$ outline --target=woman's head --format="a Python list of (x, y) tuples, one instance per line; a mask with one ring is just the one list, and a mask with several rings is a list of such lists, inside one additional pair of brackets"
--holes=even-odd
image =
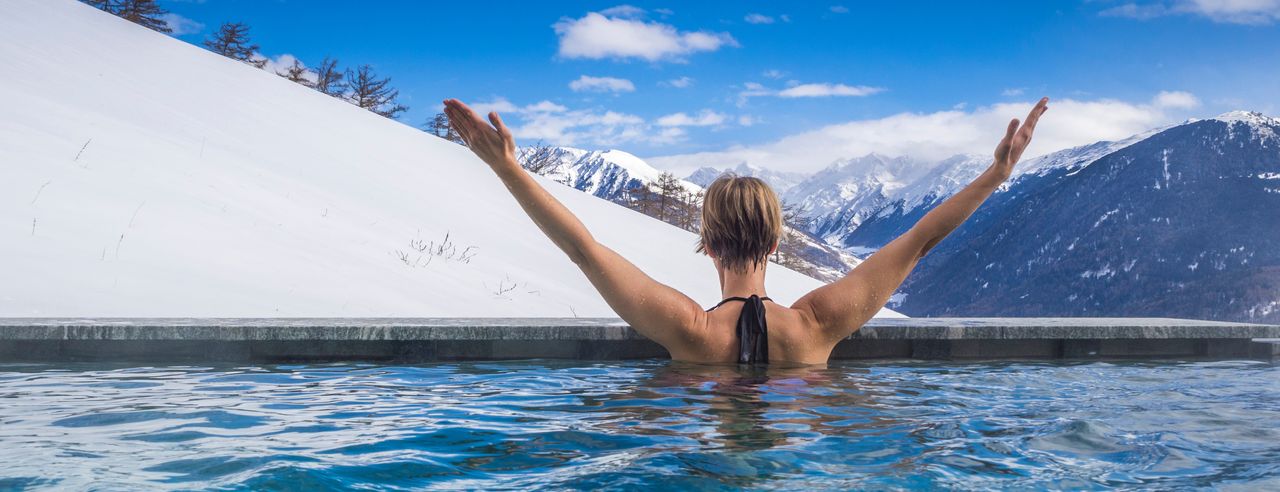
[(768, 255), (774, 251), (782, 232), (783, 222), (780, 203), (774, 191), (760, 179), (726, 174), (715, 180), (707, 189), (703, 198), (701, 236), (697, 251), (707, 253), (715, 257), (723, 268), (740, 272), (761, 266), (765, 263)]

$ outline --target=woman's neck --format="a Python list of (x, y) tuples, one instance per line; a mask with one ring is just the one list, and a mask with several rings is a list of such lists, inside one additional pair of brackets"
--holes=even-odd
[(737, 272), (723, 268), (718, 268), (722, 293), (722, 298), (737, 297), (747, 297), (751, 295), (766, 296), (764, 281), (766, 268), (762, 265), (758, 267), (749, 268), (744, 272)]

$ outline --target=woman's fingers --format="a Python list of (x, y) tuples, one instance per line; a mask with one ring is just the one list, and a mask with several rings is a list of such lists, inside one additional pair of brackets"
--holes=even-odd
[(1047, 109), (1048, 97), (1042, 97), (1031, 110), (1026, 118), (1024, 126), (1028, 134), (1033, 131), (1040, 117)]
[(1007, 128), (1006, 134), (1001, 143), (1002, 144), (1006, 144), (1012, 141), (1013, 138), (1019, 128), (1019, 121), (1017, 118), (1013, 118), (1008, 125)]
[(504, 138), (509, 139), (511, 138), (511, 133), (507, 127), (504, 124), (498, 113), (496, 111), (488, 113), (489, 119), (495, 128)]

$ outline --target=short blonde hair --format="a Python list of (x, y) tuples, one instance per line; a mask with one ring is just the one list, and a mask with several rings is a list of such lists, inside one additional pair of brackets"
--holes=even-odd
[(713, 254), (724, 268), (740, 272), (764, 265), (768, 256), (777, 244), (782, 231), (783, 221), (780, 202), (774, 191), (763, 181), (754, 177), (743, 177), (727, 174), (718, 178), (707, 187), (703, 199), (700, 241), (696, 251)]

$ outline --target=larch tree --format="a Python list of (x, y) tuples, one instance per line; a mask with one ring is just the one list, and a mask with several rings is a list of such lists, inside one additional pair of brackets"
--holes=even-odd
[(221, 55), (253, 65), (259, 68), (264, 68), (267, 60), (255, 58), (260, 46), (251, 43), (249, 36), (249, 29), (248, 25), (238, 22), (233, 23), (229, 22), (221, 25), (218, 31), (204, 41), (205, 47), (212, 51)]
[(653, 185), (654, 191), (657, 195), (657, 218), (666, 222), (674, 224), (678, 223), (677, 216), (682, 207), (685, 189), (679, 179), (669, 172), (663, 172)]
[(354, 104), (388, 118), (394, 118), (402, 112), (407, 111), (407, 107), (396, 102), (399, 90), (389, 87), (390, 78), (379, 78), (370, 65), (364, 64), (354, 71), (348, 70), (346, 74), (346, 83), (351, 91), (347, 98)]
[(284, 72), (278, 71), (275, 73), (289, 80), (307, 87), (313, 87), (313, 83), (308, 75), (312, 72), (300, 63), (301, 62), (295, 58), (292, 65), (286, 68)]
[(346, 85), (344, 81), (344, 75), (343, 71), (339, 69), (337, 60), (326, 56), (315, 69), (316, 79), (313, 88), (325, 94), (336, 97), (342, 97), (346, 91)]
[(80, 0), (84, 3), (99, 9), (114, 14), (118, 13), (116, 9), (118, 1), (116, 0)]
[(116, 14), (122, 18), (156, 31), (167, 34), (173, 31), (164, 18), (168, 12), (159, 6), (155, 0), (115, 0)]
[(657, 207), (658, 203), (657, 194), (652, 190), (650, 186), (641, 182), (637, 182), (625, 189), (625, 203), (628, 207), (651, 217), (657, 217)]
[[(428, 132), (438, 137), (460, 144), (464, 143), (460, 136), (450, 123), (448, 117), (445, 113), (438, 113), (426, 122), (425, 128)], [(548, 154), (550, 149), (539, 144), (530, 149), (539, 149), (540, 145), (546, 151), (541, 154), (530, 154), (531, 157)], [(528, 168), (529, 164), (522, 159), (522, 162), (526, 168), (537, 173), (542, 174), (539, 171)]]
[(155, 0), (81, 0), (82, 2), (99, 9), (156, 31), (167, 34), (173, 31), (164, 18), (169, 12), (158, 5)]

